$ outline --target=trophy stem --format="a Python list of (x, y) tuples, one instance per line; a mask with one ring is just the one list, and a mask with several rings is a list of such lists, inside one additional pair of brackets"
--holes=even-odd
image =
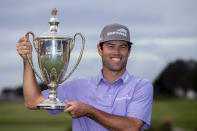
[(56, 110), (64, 110), (66, 106), (66, 105), (65, 103), (60, 101), (57, 97), (57, 93), (56, 88), (57, 90), (57, 85), (56, 83), (52, 81), (52, 83), (51, 81), (49, 85), (48, 83), (49, 93), (48, 99), (45, 100), (41, 103), (37, 105), (37, 109), (41, 109)]
[(48, 83), (49, 93), (48, 99), (52, 102), (52, 101), (55, 102), (57, 97), (57, 93), (56, 88), (57, 90), (57, 84), (55, 82), (51, 82), (49, 85)]

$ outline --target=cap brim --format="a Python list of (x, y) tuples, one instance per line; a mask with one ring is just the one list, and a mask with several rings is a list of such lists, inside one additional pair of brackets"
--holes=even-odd
[[(115, 40), (113, 39), (111, 40), (99, 41), (99, 44), (102, 43), (109, 41)], [(131, 42), (127, 41), (125, 42), (127, 42), (131, 45), (133, 45), (133, 43)], [(123, 40), (121, 41), (125, 41), (126, 40)], [(118, 38), (117, 40), (119, 40)]]

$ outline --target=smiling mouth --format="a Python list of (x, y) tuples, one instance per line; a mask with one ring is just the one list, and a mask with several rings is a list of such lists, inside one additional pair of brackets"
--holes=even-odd
[(120, 58), (116, 58), (118, 57), (114, 58), (115, 57), (111, 58), (112, 60), (113, 61), (118, 62), (122, 59)]

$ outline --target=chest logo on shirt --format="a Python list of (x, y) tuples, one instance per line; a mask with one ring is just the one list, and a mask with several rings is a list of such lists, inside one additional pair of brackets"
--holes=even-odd
[(116, 98), (116, 101), (127, 100), (131, 99), (131, 97), (127, 95), (122, 97)]
[(86, 99), (93, 101), (97, 101), (98, 100), (94, 97), (89, 96), (85, 96), (85, 100)]

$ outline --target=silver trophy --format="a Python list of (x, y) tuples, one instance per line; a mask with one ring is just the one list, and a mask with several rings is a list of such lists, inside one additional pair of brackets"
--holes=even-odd
[[(57, 18), (56, 17), (57, 11), (54, 7), (54, 9), (52, 9), (52, 17), (51, 17), (49, 22), (50, 26), (50, 28), (49, 32), (43, 34), (38, 37), (35, 38), (35, 36), (33, 32), (28, 32), (24, 35), (27, 37), (31, 34), (33, 38), (33, 44), (38, 56), (38, 62), (40, 70), (40, 74), (36, 71), (33, 65), (32, 61), (28, 54), (27, 57), (28, 61), (32, 68), (34, 72), (43, 83), (47, 84), (49, 90), (49, 94), (48, 99), (45, 100), (41, 103), (37, 105), (37, 109), (47, 109), (62, 110), (65, 108), (66, 104), (58, 99), (57, 96), (56, 90), (58, 85), (68, 79), (70, 76), (74, 71), (78, 65), (82, 57), (83, 52), (85, 43), (85, 39), (83, 35), (80, 33), (75, 33), (74, 37), (69, 37), (65, 35), (60, 33), (58, 30), (58, 26), (59, 22)], [(75, 65), (67, 76), (65, 76), (68, 67), (70, 55), (75, 43), (75, 39), (77, 35), (81, 36), (82, 40), (82, 45), (80, 54), (78, 59)]]

